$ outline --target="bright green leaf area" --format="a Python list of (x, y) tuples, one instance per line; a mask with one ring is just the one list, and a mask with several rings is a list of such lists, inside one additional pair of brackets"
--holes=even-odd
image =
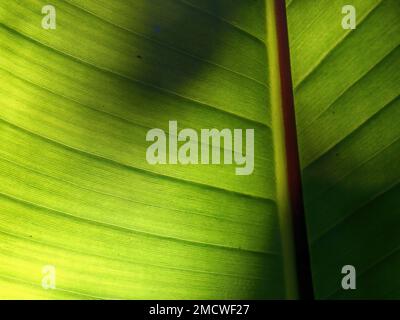
[[(298, 136), (302, 171), (306, 214), (311, 247), (312, 269), (316, 298), (400, 298), (400, 139), (400, 47), (400, 2), (396, 0), (335, 0), (331, 1), (293, 0), (287, 2), (287, 9)], [(357, 289), (344, 291), (341, 286), (342, 275), (341, 270), (344, 265), (354, 265), (357, 271)], [(354, 5), (357, 13), (357, 26), (355, 30), (344, 30), (341, 24), (343, 16), (342, 7), (348, 4)]]
[[(281, 298), (285, 296), (276, 197), (276, 188), (265, 36), (265, 5), (263, 0), (249, 1), (141, 0), (55, 0), (50, 3), (57, 9), (57, 30), (44, 30), (41, 25), (44, 0), (0, 1), (0, 201), (0, 298), (45, 298), (60, 299), (93, 298), (157, 298), (170, 299)], [(168, 120), (177, 120), (180, 128), (230, 128), (255, 128), (255, 170), (251, 176), (236, 176), (234, 165), (149, 165), (146, 160), (146, 132), (152, 128), (168, 129)], [(42, 289), (42, 266), (55, 265), (57, 272), (57, 290)]]

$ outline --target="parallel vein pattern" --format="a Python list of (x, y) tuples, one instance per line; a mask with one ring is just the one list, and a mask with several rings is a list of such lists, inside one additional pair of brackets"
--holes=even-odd
[[(306, 212), (310, 240), (315, 289), (317, 298), (400, 298), (399, 258), (400, 236), (400, 168), (399, 164), (400, 154), (400, 71), (400, 2), (395, 0), (351, 1), (357, 11), (357, 27), (354, 31), (343, 30), (341, 26), (341, 8), (348, 3), (341, 0), (328, 1), (294, 0), (288, 4), (288, 15), (297, 122)], [(349, 264), (355, 266), (358, 273), (357, 290), (341, 290), (342, 267)]]
[[(57, 30), (45, 30), (41, 27), (43, 0), (14, 0), (0, 3), (0, 133), (2, 140), (0, 154), (0, 298), (114, 299), (119, 298), (210, 299), (284, 297), (284, 289), (276, 199), (265, 37), (265, 3), (260, 0), (232, 5), (231, 1), (131, 0), (56, 0), (51, 2), (57, 10)], [(252, 176), (235, 177), (234, 166), (150, 166), (146, 160), (146, 133), (151, 128), (168, 129), (168, 120), (177, 120), (180, 128), (255, 128), (255, 170)], [(42, 290), (42, 267), (49, 264), (57, 267), (57, 290)]]

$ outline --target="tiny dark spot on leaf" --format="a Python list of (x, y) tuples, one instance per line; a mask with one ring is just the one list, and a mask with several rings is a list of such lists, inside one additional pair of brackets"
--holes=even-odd
[(137, 57), (138, 59), (142, 59), (142, 56), (141, 55), (137, 55)]

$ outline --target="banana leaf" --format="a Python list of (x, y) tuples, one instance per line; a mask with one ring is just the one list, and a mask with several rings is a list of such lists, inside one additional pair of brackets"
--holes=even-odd
[[(53, 0), (57, 24), (55, 29), (43, 27), (43, 9), (48, 3), (43, 0), (11, 0), (0, 4), (0, 212), (0, 299), (233, 299), (298, 298), (304, 289), (298, 267), (298, 240), (293, 216), (297, 208), (292, 199), (302, 199), (293, 184), (293, 151), (287, 148), (298, 140), (306, 219), (310, 244), (314, 291), (316, 298), (399, 298), (400, 239), (399, 188), (399, 80), (400, 6), (397, 0), (352, 1), (357, 13), (357, 29), (344, 31), (341, 24), (343, 0), (326, 1), (294, 0), (286, 2), (291, 62), (282, 53), (281, 17), (277, 10), (281, 1), (183, 0)], [(175, 120), (179, 129), (190, 128), (199, 132), (205, 128), (254, 130), (254, 169), (250, 175), (235, 175), (235, 164), (150, 164), (146, 158), (148, 132), (155, 128), (165, 131), (170, 144), (177, 134), (168, 124)], [(287, 104), (292, 94), (285, 86), (282, 70), (292, 73), (297, 128), (287, 122)], [(357, 271), (357, 290), (342, 290), (343, 265), (354, 265)], [(55, 269), (56, 288), (46, 288), (43, 284), (49, 265)], [(236, 153), (225, 146), (217, 146), (221, 154)], [(199, 139), (196, 145), (209, 145)]]

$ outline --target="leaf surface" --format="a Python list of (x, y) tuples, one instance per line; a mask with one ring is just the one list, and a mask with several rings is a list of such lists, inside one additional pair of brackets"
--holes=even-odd
[[(135, 0), (125, 1), (87, 0), (52, 1), (57, 11), (57, 30), (43, 30), (41, 9), (47, 2), (40, 0), (0, 2), (0, 133), (2, 140), (0, 151), (0, 256), (0, 298), (40, 298), (208, 299), (285, 297), (277, 206), (274, 159), (265, 32), (265, 1), (243, 2), (233, 5), (226, 1)], [(251, 176), (236, 176), (232, 165), (189, 166), (179, 165), (149, 165), (146, 160), (146, 133), (152, 128), (160, 128), (168, 132), (168, 120), (177, 120), (179, 128), (255, 129), (255, 170)], [(43, 265), (55, 265), (57, 272), (57, 290), (42, 290), (42, 269)]]
[[(399, 194), (400, 170), (399, 162), (400, 156), (400, 72), (400, 2), (395, 0), (351, 1), (357, 12), (357, 26), (355, 30), (343, 30), (341, 23), (343, 17), (342, 8), (348, 2), (340, 0), (328, 1), (295, 0), (287, 2), (287, 7), (298, 137), (302, 171), (306, 213), (310, 240), (315, 292), (317, 298), (400, 298), (399, 269), (400, 227)], [(343, 265), (355, 265), (357, 272), (357, 290), (344, 291), (341, 287)]]

